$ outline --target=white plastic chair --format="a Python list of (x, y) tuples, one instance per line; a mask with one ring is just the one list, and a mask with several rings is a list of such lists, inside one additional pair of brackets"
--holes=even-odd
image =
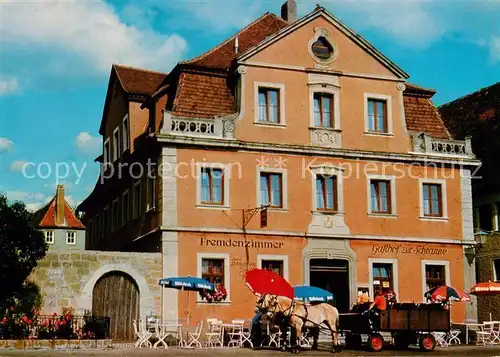
[(476, 332), (477, 336), (477, 342), (476, 342), (478, 345), (481, 344), (483, 345), (490, 344), (492, 340), (493, 331), (494, 323), (492, 322), (484, 322), (483, 324), (479, 326), (479, 330)]
[(230, 340), (228, 343), (228, 347), (242, 347), (243, 345), (243, 338), (244, 320), (232, 320), (232, 325), (228, 334)]
[(146, 325), (146, 321), (144, 320), (133, 320), (133, 324), (134, 332), (137, 338), (135, 345), (136, 349), (142, 347), (145, 343), (146, 347), (151, 348), (152, 346), (151, 342), (149, 341), (150, 339), (153, 335), (154, 334), (147, 330)]
[(198, 348), (202, 348), (202, 344), (199, 340), (201, 336), (203, 328), (203, 321), (198, 321), (196, 325), (196, 328), (194, 332), (188, 332), (188, 338), (187, 347), (190, 348), (196, 347)]
[(209, 327), (209, 331), (204, 334), (207, 338), (207, 347), (215, 348), (218, 346), (223, 347), (222, 336), (222, 321), (218, 320), (213, 321), (213, 320), (207, 321)]
[[(269, 321), (263, 321), (262, 323), (266, 324), (265, 325), (266, 333), (268, 337), (269, 340), (268, 347), (270, 347), (274, 344), (277, 348), (281, 348), (281, 337), (282, 333), (279, 327), (280, 326), (271, 326), (271, 322)], [(261, 343), (261, 347), (263, 345), (264, 341)]]
[(432, 334), (435, 338), (436, 342), (436, 344), (442, 347), (448, 347), (449, 345), (446, 339), (447, 335), (447, 333), (445, 332), (432, 332)]
[(253, 348), (253, 342), (251, 341), (252, 325), (252, 321), (250, 320), (245, 320), (245, 321), (248, 325), (249, 326), (247, 330), (245, 332), (245, 328), (243, 328), (242, 339), (242, 347), (246, 341), (247, 342), (250, 344), (251, 348)]
[(461, 330), (455, 329), (451, 329), (453, 330), (450, 330), (448, 335), (447, 342), (450, 345), (455, 343), (457, 344), (461, 344), (461, 342), (459, 336), (461, 334)]
[(491, 343), (494, 344), (499, 344), (500, 342), (500, 321), (494, 321), (493, 324), (491, 339)]

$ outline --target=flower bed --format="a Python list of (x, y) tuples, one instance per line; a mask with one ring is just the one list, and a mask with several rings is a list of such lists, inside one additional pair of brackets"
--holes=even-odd
[(29, 313), (16, 313), (12, 306), (0, 319), (0, 339), (4, 340), (9, 339), (13, 340), (24, 339), (35, 339), (44, 340), (63, 339), (67, 340), (74, 339), (104, 339), (109, 338), (109, 317), (99, 317), (88, 314), (81, 316), (75, 316), (72, 309), (63, 309), (62, 314), (44, 315), (40, 315), (39, 311), (35, 309)]
[(212, 292), (205, 290), (204, 289), (201, 293), (201, 297), (210, 303), (215, 302), (219, 302), (224, 301), (227, 297), (227, 293), (226, 289), (222, 286), (219, 286), (216, 290)]

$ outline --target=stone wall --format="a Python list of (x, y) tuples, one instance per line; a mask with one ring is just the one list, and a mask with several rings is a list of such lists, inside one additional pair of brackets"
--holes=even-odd
[[(476, 258), (477, 270), (477, 282), (486, 282), (495, 280), (494, 265), (494, 260), (499, 259), (500, 261), (500, 233), (495, 233), (482, 238), (482, 244), (477, 246), (477, 254)], [(478, 317), (479, 321), (490, 320), (489, 314), (491, 310), (493, 320), (496, 321), (500, 320), (500, 295), (495, 296), (478, 297)], [(500, 280), (500, 275), (498, 271), (497, 280)]]
[(161, 253), (140, 253), (95, 251), (69, 252), (65, 250), (50, 249), (43, 260), (39, 261), (38, 266), (30, 277), (40, 287), (43, 298), (42, 314), (60, 313), (62, 307), (73, 307), (78, 314), (92, 309), (92, 293), (95, 284), (104, 274), (115, 271), (127, 274), (133, 279), (139, 288), (140, 300), (140, 311), (141, 317), (151, 314), (161, 315), (161, 289), (158, 283), (162, 276), (162, 258)]

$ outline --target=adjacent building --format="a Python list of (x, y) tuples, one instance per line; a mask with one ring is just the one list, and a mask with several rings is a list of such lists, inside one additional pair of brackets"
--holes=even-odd
[[(162, 291), (162, 318), (181, 318), (188, 312), (192, 320), (214, 315), (223, 320), (251, 316), (255, 300), (244, 284), (245, 271), (254, 267), (270, 269), (284, 276), (294, 285), (311, 284), (333, 291), (339, 311), (347, 311), (360, 291), (391, 287), (402, 301), (424, 301), (425, 290), (444, 283), (466, 289), (474, 283), (474, 267), (464, 257), (464, 249), (474, 245), (470, 173), (479, 165), (468, 138), (458, 141), (453, 138), (431, 100), (435, 91), (408, 83), (409, 75), (322, 6), (297, 20), (294, 0), (283, 4), (281, 18), (268, 12), (219, 45), (196, 58), (178, 64), (168, 75), (115, 65), (112, 69), (100, 132), (104, 141), (101, 176), (90, 196), (78, 207), (84, 214), (89, 249), (159, 252), (163, 255), (163, 276), (200, 276), (226, 288), (228, 295), (225, 301), (213, 304), (170, 288)], [(452, 309), (453, 321), (476, 318), (474, 306), (457, 304)]]
[(39, 228), (43, 231), (47, 245), (51, 249), (85, 250), (85, 227), (77, 217), (74, 211), (64, 198), (64, 185), (58, 185), (56, 191), (54, 198), (42, 208), (35, 212), (35, 219)]
[[(475, 172), (472, 180), (475, 230), (477, 243), (476, 249), (470, 249), (468, 254), (472, 262), (474, 257), (477, 271), (476, 281), (500, 281), (500, 247), (498, 242), (500, 227), (500, 164), (498, 160), (500, 156), (500, 82), (492, 85), (457, 99), (438, 108), (450, 131), (456, 138), (463, 139), (470, 135), (473, 150), (482, 163)], [(491, 311), (493, 320), (500, 319), (500, 297), (478, 298), (478, 312), (480, 320), (489, 320)]]

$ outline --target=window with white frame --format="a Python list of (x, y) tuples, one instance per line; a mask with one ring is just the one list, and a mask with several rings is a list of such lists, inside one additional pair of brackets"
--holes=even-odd
[(421, 218), (434, 219), (447, 219), (447, 205), (446, 182), (443, 180), (435, 179), (419, 179), (420, 207), (420, 214)]
[(54, 244), (54, 231), (50, 230), (44, 232), (45, 234), (45, 240), (47, 244)]
[(66, 243), (70, 245), (75, 245), (76, 243), (76, 232), (74, 231), (68, 231), (67, 234), (66, 239)]
[(326, 211), (338, 211), (338, 203), (337, 180), (337, 176), (332, 176), (317, 174), (315, 178), (316, 184), (316, 206), (317, 210)]
[(129, 149), (130, 141), (130, 137), (129, 124), (128, 113), (124, 118), (122, 124), (122, 140), (123, 146), (122, 144), (123, 150), (124, 151), (128, 149)]
[(395, 178), (394, 176), (372, 175), (368, 175), (368, 214), (381, 215), (396, 214), (396, 195)]
[(116, 161), (120, 155), (121, 151), (121, 146), (120, 142), (121, 142), (119, 127), (118, 127), (114, 130), (113, 135), (113, 161)]
[(269, 270), (282, 277), (288, 280), (289, 278), (289, 261), (288, 256), (284, 255), (267, 255), (259, 254), (257, 257), (257, 267), (261, 269)]
[(312, 201), (313, 211), (323, 214), (328, 214), (330, 213), (335, 214), (343, 211), (342, 172), (343, 172), (341, 168), (329, 165), (321, 165), (319, 166), (311, 166), (310, 171), (312, 175)]
[(500, 259), (494, 259), (492, 263), (493, 265), (493, 281), (498, 282), (500, 281)]
[(109, 138), (107, 138), (104, 143), (103, 154), (103, 162), (104, 164), (108, 164), (111, 160), (110, 159), (110, 143)]
[(134, 219), (138, 218), (141, 213), (141, 201), (142, 197), (141, 196), (142, 192), (141, 191), (141, 182), (139, 179), (134, 185), (133, 190), (134, 188), (133, 195), (133, 219)]
[(130, 217), (130, 202), (129, 191), (127, 190), (123, 193), (122, 198), (122, 225), (127, 225), (129, 221)]
[[(451, 284), (450, 279), (450, 272), (449, 261), (431, 260), (421, 260), (422, 294), (435, 287)], [(424, 295), (423, 300), (424, 301), (428, 300)]]
[(334, 128), (334, 96), (330, 93), (316, 92), (313, 94), (313, 98), (314, 122), (314, 127)]
[(262, 168), (258, 168), (257, 187), (257, 206), (268, 205), (272, 209), (287, 209), (287, 176), (286, 169)]
[[(224, 253), (197, 253), (197, 266), (198, 276), (214, 284), (216, 288), (223, 287), (226, 289), (227, 293), (226, 301), (230, 301), (230, 282), (229, 255)], [(201, 302), (201, 297), (197, 300)]]
[(398, 271), (398, 259), (393, 259), (369, 258), (369, 280), (370, 296), (374, 296), (375, 292), (378, 290), (382, 292), (382, 293), (392, 289), (397, 295), (399, 290)]
[(285, 125), (285, 117), (284, 88), (284, 84), (269, 83), (255, 82), (255, 122), (260, 124), (281, 125)]
[(219, 163), (198, 163), (197, 168), (197, 182), (196, 191), (197, 189), (196, 205), (217, 208), (225, 208), (229, 207), (229, 192), (230, 166)]
[(365, 132), (373, 134), (393, 134), (392, 113), (392, 103), (391, 96), (386, 95), (365, 93), (364, 97), (365, 103)]

